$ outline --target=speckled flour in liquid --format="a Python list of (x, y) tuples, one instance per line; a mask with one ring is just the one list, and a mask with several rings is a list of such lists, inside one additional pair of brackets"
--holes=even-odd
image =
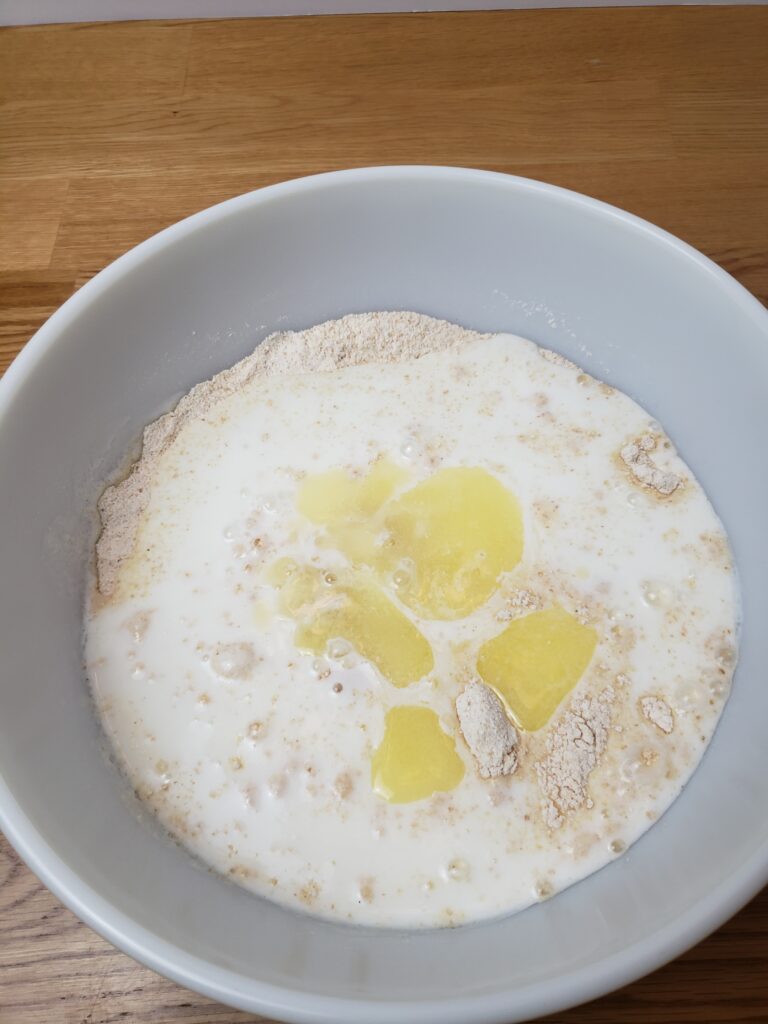
[(143, 460), (100, 504), (103, 527), (86, 621), (86, 658), (95, 701), (120, 763), (141, 796), (173, 836), (213, 867), (253, 891), (322, 915), (366, 924), (420, 926), (453, 924), (521, 909), (566, 887), (622, 853), (668, 807), (699, 762), (725, 703), (736, 658), (737, 594), (728, 540), (704, 493), (657, 423), (628, 397), (521, 337), (477, 335), (414, 313), (355, 315), (299, 333), (275, 336), (242, 363), (201, 386), (146, 432)]

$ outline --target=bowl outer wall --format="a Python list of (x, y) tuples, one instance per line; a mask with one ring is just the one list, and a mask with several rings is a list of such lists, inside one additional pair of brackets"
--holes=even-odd
[[(733, 279), (685, 244), (641, 220), (582, 196), (523, 179), (470, 170), (408, 167), (362, 169), (288, 182), (219, 205), (170, 228), (123, 256), (80, 290), (40, 330), (0, 382), (0, 643), (4, 664), (0, 689), (0, 825), (39, 877), (84, 920), (126, 952), (184, 985), (237, 1007), (297, 1021), (519, 1021), (594, 997), (651, 970), (696, 942), (741, 906), (768, 878), (768, 746), (763, 741), (768, 699), (764, 685), (766, 590), (768, 494), (762, 445), (768, 426), (768, 313)], [(520, 915), (449, 932), (379, 932), (320, 922), (255, 899), (204, 870), (152, 829), (103, 755), (82, 674), (79, 634), (83, 563), (92, 534), (85, 509), (140, 428), (194, 383), (229, 365), (270, 332), (373, 308), (413, 308), (480, 329), (514, 331), (559, 350), (631, 394), (659, 417), (704, 485), (730, 532), (741, 576), (745, 615), (737, 685), (711, 747), (681, 799), (627, 855), (565, 893)]]

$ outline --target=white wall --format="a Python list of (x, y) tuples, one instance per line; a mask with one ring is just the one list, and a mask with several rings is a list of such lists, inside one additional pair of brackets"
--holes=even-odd
[(643, 6), (677, 3), (736, 3), (747, 4), (768, 3), (768, 0), (0, 0), (0, 25), (93, 21), (175, 18), (215, 18), (333, 13), (356, 13), (517, 8)]

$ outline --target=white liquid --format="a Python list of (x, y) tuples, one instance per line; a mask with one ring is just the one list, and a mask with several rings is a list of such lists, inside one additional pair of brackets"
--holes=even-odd
[[(653, 431), (649, 415), (624, 395), (542, 358), (533, 343), (503, 335), (403, 364), (358, 366), (332, 372), (255, 381), (185, 428), (160, 461), (134, 555), (123, 571), (116, 599), (88, 611), (86, 649), (90, 677), (102, 720), (126, 772), (169, 830), (210, 865), (254, 891), (320, 914), (368, 924), (415, 926), (449, 924), (517, 910), (593, 872), (635, 841), (670, 804), (697, 765), (722, 711), (735, 659), (736, 589), (723, 528), (693, 476), (670, 447), (653, 453), (660, 467), (686, 477), (684, 492), (664, 502), (634, 482), (616, 455), (625, 443)], [(524, 559), (484, 607), (462, 622), (418, 622), (434, 651), (436, 668), (427, 680), (397, 690), (357, 655), (339, 647), (322, 658), (296, 651), (292, 623), (275, 615), (275, 590), (265, 582), (264, 569), (285, 553), (330, 569), (341, 556), (316, 546), (316, 533), (296, 515), (295, 500), (301, 475), (339, 467), (362, 472), (381, 453), (412, 470), (412, 484), (449, 465), (483, 466), (516, 495), (525, 513)], [(590, 802), (551, 832), (544, 825), (534, 763), (546, 755), (547, 728), (523, 738), (518, 773), (496, 781), (481, 780), (458, 732), (453, 703), (461, 687), (458, 667), (470, 665), (480, 644), (501, 631), (511, 592), (520, 587), (589, 617), (601, 642), (573, 697), (615, 686), (614, 716), (608, 748), (590, 780)], [(455, 790), (412, 804), (389, 804), (373, 793), (369, 759), (381, 740), (386, 710), (402, 703), (423, 703), (437, 711), (467, 768)], [(667, 736), (641, 716), (638, 697), (659, 694), (674, 711), (675, 730)]]

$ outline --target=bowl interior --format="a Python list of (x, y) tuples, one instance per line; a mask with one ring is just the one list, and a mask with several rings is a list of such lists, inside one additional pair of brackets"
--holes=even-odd
[[(655, 966), (733, 911), (754, 890), (768, 860), (768, 689), (765, 685), (768, 541), (768, 476), (764, 471), (764, 441), (768, 431), (768, 315), (730, 279), (668, 236), (604, 206), (523, 180), (460, 170), (380, 169), (310, 179), (247, 196), (200, 215), (140, 247), (83, 289), (44, 329), (9, 374), (0, 397), (0, 649), (3, 653), (0, 686), (0, 818), (35, 870), (87, 920), (132, 953), (192, 986), (241, 1006), (301, 1019), (360, 1019), (362, 999), (367, 1021), (404, 1019), (419, 1020), (518, 1019), (599, 993)], [(93, 532), (92, 506), (99, 484), (143, 426), (193, 384), (236, 361), (274, 329), (301, 328), (346, 312), (410, 308), (480, 329), (513, 331), (557, 349), (635, 397), (661, 420), (710, 495), (731, 536), (741, 576), (744, 610), (742, 650), (735, 688), (713, 742), (692, 781), (667, 815), (624, 857), (550, 901), (514, 917), (452, 931), (399, 933), (357, 929), (317, 921), (257, 899), (200, 868), (147, 821), (105, 756), (83, 678), (80, 643), (83, 566)]]

